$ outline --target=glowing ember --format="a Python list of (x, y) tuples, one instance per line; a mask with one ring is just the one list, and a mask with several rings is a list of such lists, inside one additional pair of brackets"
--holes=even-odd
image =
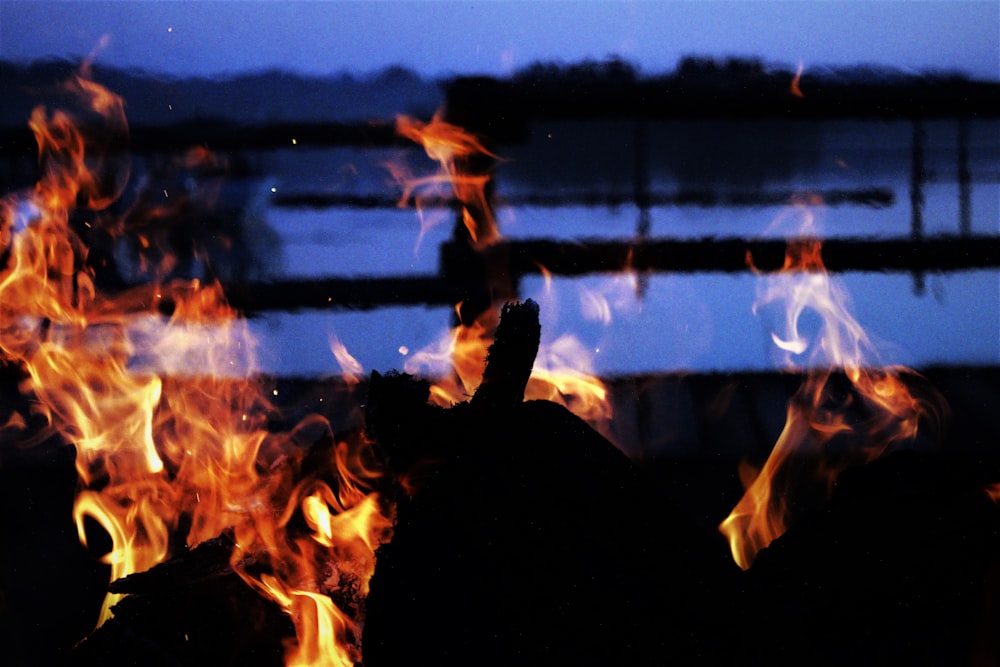
[[(827, 496), (840, 472), (849, 466), (873, 460), (895, 444), (915, 438), (922, 419), (935, 418), (941, 406), (936, 398), (926, 399), (915, 397), (900, 376), (905, 369), (879, 367), (872, 343), (847, 308), (847, 294), (823, 267), (820, 241), (815, 238), (813, 208), (820, 202), (812, 198), (796, 203), (792, 211), (800, 221), (800, 238), (789, 240), (784, 265), (777, 274), (762, 276), (755, 313), (778, 310), (780, 325), (771, 335), (783, 367), (793, 369), (807, 366), (807, 375), (801, 387), (789, 403), (785, 426), (759, 475), (746, 465), (740, 471), (747, 492), (719, 528), (729, 539), (735, 562), (746, 570), (758, 552), (786, 530), (803, 484), (813, 484)], [(812, 323), (807, 333), (805, 322), (808, 316)]]

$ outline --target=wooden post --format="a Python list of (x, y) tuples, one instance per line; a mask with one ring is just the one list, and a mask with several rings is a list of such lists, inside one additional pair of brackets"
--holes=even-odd
[(971, 201), (971, 174), (969, 168), (969, 126), (968, 119), (963, 117), (958, 120), (958, 175), (959, 197), (959, 231), (962, 236), (970, 236), (972, 232)]
[[(634, 161), (633, 176), (634, 180), (633, 197), (639, 212), (636, 237), (640, 243), (645, 241), (649, 236), (651, 225), (651, 206), (648, 146), (648, 128), (646, 119), (638, 118), (634, 126)], [(648, 272), (642, 272), (636, 282), (636, 298), (642, 300), (647, 292), (649, 285), (649, 277)]]
[[(911, 236), (914, 243), (918, 243), (922, 240), (924, 228), (923, 217), (923, 207), (925, 200), (923, 188), (927, 177), (924, 162), (924, 146), (926, 138), (926, 132), (921, 119), (917, 116), (913, 121), (910, 185), (911, 221)], [(924, 292), (925, 284), (923, 272), (913, 270), (914, 293), (919, 296)]]

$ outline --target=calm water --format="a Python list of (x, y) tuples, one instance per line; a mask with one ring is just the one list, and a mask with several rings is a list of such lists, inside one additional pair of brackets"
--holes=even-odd
[[(880, 206), (846, 202), (812, 209), (817, 232), (826, 237), (895, 237), (1000, 233), (1000, 122), (932, 121), (916, 126), (910, 122), (751, 123), (653, 123), (607, 122), (537, 124), (527, 144), (496, 148), (504, 159), (495, 171), (501, 233), (510, 239), (631, 239), (648, 220), (647, 234), (654, 238), (789, 237), (798, 232), (798, 218), (778, 202), (792, 193), (852, 192), (873, 188), (890, 195)], [(593, 276), (577, 279), (524, 278), (520, 294), (541, 302), (544, 338), (549, 341), (571, 332), (590, 353), (594, 369), (603, 374), (664, 371), (761, 370), (775, 367), (770, 329), (752, 313), (761, 278), (751, 274), (705, 274), (656, 274), (645, 277), (640, 290), (631, 276)], [(420, 235), (420, 223), (413, 209), (290, 208), (273, 205), (273, 194), (300, 193), (379, 196), (390, 205), (400, 193), (385, 164), (406, 164), (417, 176), (434, 172), (420, 150), (320, 150), (292, 147), (254, 157), (264, 174), (257, 215), (276, 232), (281, 244), (271, 249), (283, 276), (430, 275), (437, 271), (439, 245), (451, 236), (452, 214), (438, 209), (439, 224)], [(914, 276), (903, 273), (850, 273), (835, 278), (852, 300), (851, 311), (876, 344), (878, 361), (921, 367), (934, 364), (1000, 365), (1000, 271), (988, 270)], [(337, 372), (328, 341), (335, 335), (367, 369), (400, 368), (411, 354), (446, 334), (452, 308), (388, 307), (369, 312), (332, 311), (264, 314), (251, 327), (263, 340), (265, 370), (282, 374), (319, 375)], [(743, 206), (654, 205), (644, 212), (628, 201), (638, 185), (648, 193), (666, 195), (693, 191), (722, 198), (742, 197)], [(582, 199), (595, 196), (624, 201), (618, 205), (583, 206)], [(610, 323), (596, 316), (595, 303), (604, 300)], [(532, 197), (549, 197), (548, 205), (523, 205)]]

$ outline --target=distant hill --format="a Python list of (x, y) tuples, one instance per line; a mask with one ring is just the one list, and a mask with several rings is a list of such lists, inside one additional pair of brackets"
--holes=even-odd
[(717, 59), (692, 56), (683, 58), (673, 71), (653, 74), (641, 72), (628, 62), (616, 59), (568, 64), (538, 62), (504, 79), (480, 76), (456, 77), (445, 84), (449, 120), (503, 141), (521, 140), (527, 124), (537, 119), (654, 118), (730, 119), (797, 118), (831, 119), (842, 118), (1000, 118), (1000, 82), (972, 80), (955, 71), (914, 73), (866, 65), (814, 68), (798, 76), (795, 72), (751, 58)]
[[(754, 59), (687, 56), (671, 71), (650, 74), (621, 59), (572, 63), (534, 63), (504, 78), (465, 75), (433, 81), (397, 65), (375, 73), (312, 77), (284, 71), (268, 71), (221, 78), (182, 78), (94, 65), (93, 77), (124, 98), (130, 126), (147, 130), (133, 135), (133, 147), (157, 148), (157, 142), (203, 143), (211, 135), (217, 147), (236, 143), (266, 147), (296, 135), (305, 143), (384, 145), (393, 140), (391, 121), (400, 112), (426, 119), (447, 102), (449, 120), (503, 142), (523, 140), (526, 124), (538, 118), (796, 118), (1000, 117), (1000, 81), (974, 81), (954, 72), (913, 73), (861, 64), (847, 67), (815, 67), (797, 77), (795, 72)], [(24, 128), (32, 108), (39, 105), (60, 106), (59, 84), (72, 74), (77, 64), (59, 60), (22, 64), (0, 63), (0, 130), (12, 132), (0, 149), (21, 152), (32, 145)], [(159, 130), (169, 126), (179, 135), (168, 137)], [(365, 129), (377, 126), (375, 138)], [(240, 130), (230, 137), (226, 130)]]
[[(179, 78), (132, 70), (124, 70), (95, 65), (92, 72), (96, 80), (124, 98), (130, 123), (149, 126), (173, 125), (203, 118), (220, 119), (251, 125), (295, 122), (318, 123), (323, 122), (354, 123), (377, 119), (390, 119), (399, 112), (426, 117), (433, 113), (443, 101), (438, 82), (425, 79), (402, 67), (393, 67), (368, 75), (343, 74), (327, 77), (310, 77), (283, 71), (268, 71), (217, 79), (201, 78)], [(52, 105), (58, 98), (58, 84), (72, 74), (77, 64), (66, 61), (44, 61), (26, 65), (0, 62), (0, 81), (4, 102), (0, 109), (0, 127), (24, 126), (34, 106), (41, 104)]]

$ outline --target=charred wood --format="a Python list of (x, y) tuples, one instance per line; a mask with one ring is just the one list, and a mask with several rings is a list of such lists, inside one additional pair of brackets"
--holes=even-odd
[(291, 622), (278, 606), (249, 587), (228, 565), (233, 542), (222, 535), (149, 570), (112, 583), (110, 590), (129, 594), (112, 608), (114, 616), (77, 646), (69, 660), (70, 665), (136, 665), (248, 664), (281, 665), (285, 662), (283, 641), (295, 635)]
[(367, 607), (363, 644), (366, 665), (433, 664), (660, 664), (672, 658), (710, 660), (719, 654), (717, 611), (726, 607), (719, 598), (735, 567), (706, 555), (718, 546), (657, 505), (642, 472), (602, 436), (561, 406), (545, 401), (520, 402), (540, 336), (536, 306), (525, 304), (505, 308), (481, 386), (469, 402), (442, 409), (427, 405), (428, 385), (405, 375), (372, 376), (366, 426), (402, 481), (393, 540), (379, 549)]
[(541, 331), (538, 305), (530, 299), (520, 304), (506, 304), (502, 310), (500, 323), (496, 331), (493, 344), (489, 348), (482, 380), (471, 401), (473, 408), (499, 416), (510, 412), (524, 401), (524, 394), (540, 344)]

